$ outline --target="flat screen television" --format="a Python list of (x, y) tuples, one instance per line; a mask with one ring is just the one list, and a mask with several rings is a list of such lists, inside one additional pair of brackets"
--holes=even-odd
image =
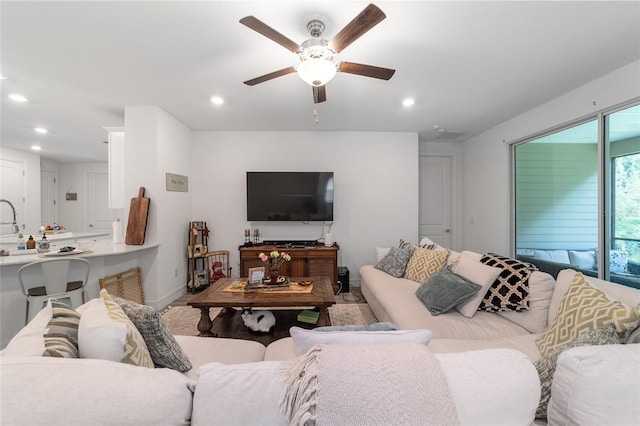
[(333, 172), (246, 172), (247, 190), (247, 221), (333, 221), (334, 184)]

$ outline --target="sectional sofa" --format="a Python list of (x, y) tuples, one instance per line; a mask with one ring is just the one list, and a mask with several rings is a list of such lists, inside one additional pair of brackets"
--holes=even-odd
[[(526, 355), (542, 375), (543, 394), (547, 392), (548, 406), (545, 414), (538, 411), (538, 422), (545, 423), (544, 414), (548, 415), (548, 424), (640, 424), (640, 386), (640, 344), (620, 344), (625, 341), (638, 343), (637, 318), (640, 301), (640, 290), (579, 274), (585, 284), (604, 293), (607, 300), (620, 303), (636, 316), (628, 325), (636, 332), (630, 340), (631, 330), (615, 334), (607, 343), (618, 343), (598, 347), (592, 342), (586, 342), (585, 347), (571, 348), (571, 344), (566, 344), (550, 354), (543, 356), (538, 341), (548, 335), (548, 331), (563, 320), (570, 322), (576, 318), (558, 318), (564, 313), (563, 299), (576, 280), (577, 270), (563, 269), (555, 279), (545, 272), (535, 271), (529, 275), (530, 306), (528, 310), (520, 312), (513, 311), (499, 312), (474, 311), (471, 315), (458, 305), (446, 312), (433, 315), (416, 293), (423, 284), (403, 277), (395, 277), (373, 265), (366, 265), (360, 269), (362, 293), (378, 319), (394, 323), (403, 329), (430, 329), (434, 335), (427, 347), (436, 354), (467, 353), (495, 348), (514, 349)], [(480, 253), (451, 251), (446, 258), (449, 269), (464, 260), (478, 262), (483, 257)], [(559, 363), (553, 377), (544, 377), (544, 367), (551, 357)], [(583, 309), (579, 315), (588, 316), (597, 308), (597, 304), (581, 306), (574, 300), (577, 309)], [(480, 269), (467, 276), (480, 282)]]
[[(401, 358), (406, 349), (422, 348), (435, 359), (448, 385), (460, 424), (527, 425), (533, 423), (540, 400), (540, 376), (533, 362), (541, 357), (535, 342), (557, 315), (562, 296), (572, 281), (573, 271), (560, 274), (557, 282), (544, 273), (533, 273), (530, 312), (476, 312), (468, 317), (456, 310), (433, 316), (416, 296), (417, 282), (404, 278), (396, 278), (372, 266), (364, 266), (361, 272), (363, 293), (380, 321), (394, 323), (400, 330), (374, 331), (292, 330), (293, 337), (279, 340), (266, 347), (256, 342), (232, 339), (171, 336), (169, 344), (157, 346), (145, 337), (146, 347), (156, 366), (169, 364), (158, 357), (171, 356), (172, 368), (148, 368), (124, 363), (124, 350), (119, 350), (123, 360), (43, 357), (44, 337), (54, 314), (46, 308), (20, 332), (0, 354), (1, 424), (130, 425), (186, 424), (203, 425), (283, 425), (289, 423), (279, 404), (284, 391), (282, 374), (314, 344), (346, 345), (347, 357), (357, 364), (363, 350), (375, 354), (369, 370), (404, 375), (407, 389), (412, 385), (416, 367)], [(611, 424), (636, 423), (640, 416), (638, 388), (640, 345), (611, 344), (604, 347), (585, 346), (566, 350), (559, 358), (549, 408), (549, 424)], [(386, 385), (346, 372), (341, 383), (360, 390), (342, 396), (349, 399), (354, 413), (371, 411), (373, 388), (384, 391)], [(110, 337), (94, 324), (89, 336), (82, 325), (101, 302), (95, 298), (77, 310), (80, 324), (79, 345), (82, 354), (83, 342), (91, 342), (93, 351)], [(589, 283), (605, 290), (609, 296), (630, 304), (640, 303), (640, 291), (589, 278)], [(417, 394), (388, 395), (378, 404), (389, 403), (389, 410), (400, 410), (398, 419), (417, 406), (408, 402)], [(135, 321), (133, 311), (140, 310), (146, 320), (158, 321), (159, 313), (152, 308), (124, 304), (120, 306), (144, 335), (146, 327)], [(479, 258), (475, 253), (448, 253), (449, 266)], [(372, 342), (387, 354), (377, 362), (377, 349), (372, 349)], [(422, 420), (399, 422), (403, 424), (424, 424)], [(172, 344), (174, 353), (167, 353)]]

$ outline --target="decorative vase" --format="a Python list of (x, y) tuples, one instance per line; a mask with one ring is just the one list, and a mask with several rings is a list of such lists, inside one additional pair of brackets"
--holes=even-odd
[(270, 269), (269, 274), (270, 282), (273, 283), (277, 283), (278, 281), (279, 275), (277, 267), (276, 269)]

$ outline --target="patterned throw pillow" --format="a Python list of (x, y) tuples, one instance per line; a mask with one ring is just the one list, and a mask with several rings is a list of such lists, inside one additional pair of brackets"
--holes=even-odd
[(507, 257), (502, 256), (492, 253), (487, 253), (481, 258), (481, 263), (494, 267), (500, 268), (503, 270), (485, 295), (478, 310), (491, 312), (506, 311), (520, 311), (529, 309), (529, 291), (528, 280), (531, 273), (538, 269), (534, 265)]
[(108, 314), (114, 321), (122, 323), (127, 327), (127, 336), (122, 355), (121, 362), (138, 366), (153, 368), (154, 365), (148, 349), (142, 336), (121, 308), (113, 300), (106, 290), (107, 289), (101, 289), (100, 296), (103, 300), (106, 306)]
[(629, 330), (626, 334), (625, 332), (624, 343), (627, 344), (640, 344), (640, 326), (633, 330)]
[(452, 270), (452, 266), (448, 266), (432, 276), (426, 281), (416, 290), (415, 294), (434, 316), (444, 313), (452, 309), (458, 304), (467, 300), (477, 293), (483, 286), (474, 283), (456, 274)]
[(576, 273), (560, 304), (556, 318), (544, 334), (535, 340), (542, 355), (547, 355), (559, 346), (572, 340), (579, 336), (583, 331), (601, 328), (608, 324), (614, 324), (617, 333), (621, 334), (638, 326), (639, 318), (636, 308), (626, 306), (619, 302), (609, 300), (603, 292), (589, 285), (581, 273)]
[(621, 344), (620, 340), (613, 325), (609, 324), (603, 328), (594, 330), (587, 330), (575, 339), (554, 349), (551, 353), (540, 358), (535, 364), (541, 383), (541, 399), (536, 414), (536, 418), (547, 418), (547, 406), (551, 396), (551, 391), (553, 379), (557, 364), (557, 359), (562, 352), (573, 347), (592, 345)]
[(389, 253), (380, 260), (374, 267), (395, 277), (399, 278), (403, 276), (408, 262), (411, 256), (412, 251), (391, 247)]
[(51, 357), (74, 358), (79, 358), (78, 341), (78, 329), (81, 315), (66, 304), (55, 299), (50, 299), (52, 311), (52, 318), (48, 324), (48, 330), (44, 335), (44, 340), (45, 350), (42, 356)]
[(409, 249), (414, 250), (417, 248), (423, 248), (431, 250), (433, 250), (437, 248), (437, 244), (417, 244), (406, 242), (402, 239), (400, 239), (398, 248), (403, 249)]
[(430, 250), (423, 248), (416, 248), (407, 264), (404, 274), (404, 278), (417, 282), (423, 283), (430, 277), (441, 270), (446, 264), (447, 258), (449, 254), (449, 250), (442, 251)]
[(155, 308), (112, 296), (112, 299), (120, 306), (127, 316), (133, 323), (144, 339), (152, 359), (155, 364), (182, 372), (190, 370), (192, 365), (187, 356), (174, 338), (162, 317), (161, 313)]

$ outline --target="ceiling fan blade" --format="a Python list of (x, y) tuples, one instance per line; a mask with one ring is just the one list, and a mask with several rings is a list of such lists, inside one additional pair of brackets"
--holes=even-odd
[(283, 69), (266, 74), (244, 82), (244, 84), (251, 86), (282, 76), (292, 73), (296, 72), (295, 67), (288, 67)]
[(270, 39), (271, 40), (281, 45), (294, 53), (300, 52), (301, 47), (296, 43), (264, 23), (253, 16), (248, 16), (240, 19), (240, 23)]
[(334, 52), (339, 53), (361, 36), (387, 17), (376, 5), (369, 4), (364, 10), (349, 23), (330, 41), (330, 46)]
[(313, 86), (313, 93), (314, 103), (318, 103), (325, 102), (326, 100), (326, 87), (327, 86), (324, 85), (320, 86)]
[(361, 64), (350, 62), (342, 62), (339, 67), (339, 71), (347, 73), (386, 80), (389, 80), (394, 74), (396, 70), (385, 68)]

